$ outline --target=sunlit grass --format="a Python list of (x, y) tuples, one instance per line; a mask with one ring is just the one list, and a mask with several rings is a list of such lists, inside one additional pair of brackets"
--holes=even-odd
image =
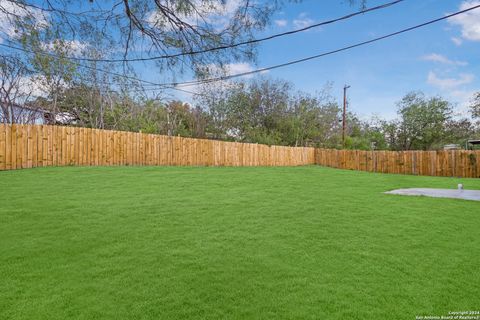
[(402, 187), (454, 187), (461, 182), (468, 188), (480, 189), (480, 180), (386, 175), (337, 170), (312, 166), (292, 168), (191, 168), (169, 167), (51, 168), (0, 172), (0, 319), (239, 319), (266, 318), (279, 319), (414, 319), (415, 315), (442, 315), (451, 311), (480, 309), (480, 203), (471, 201), (386, 195), (381, 192)]

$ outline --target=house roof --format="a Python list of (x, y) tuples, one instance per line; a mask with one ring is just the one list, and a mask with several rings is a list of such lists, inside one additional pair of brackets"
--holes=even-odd
[(468, 140), (468, 143), (474, 145), (480, 145), (480, 140)]

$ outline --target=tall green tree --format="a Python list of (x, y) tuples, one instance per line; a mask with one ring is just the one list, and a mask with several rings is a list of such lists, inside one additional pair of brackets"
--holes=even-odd
[(473, 118), (476, 119), (480, 120), (480, 92), (479, 92), (475, 94), (470, 107), (470, 112)]
[(214, 137), (249, 142), (298, 146), (315, 145), (329, 147), (338, 146), (339, 141), (339, 115), (340, 109), (329, 95), (322, 93), (314, 96), (295, 91), (290, 83), (284, 81), (265, 78), (255, 80), (232, 83), (222, 90), (214, 87), (205, 88), (197, 103), (206, 107), (207, 111), (210, 115), (209, 131), (214, 133)]
[(452, 119), (453, 113), (452, 105), (447, 101), (439, 97), (426, 98), (423, 93), (415, 92), (406, 95), (398, 104), (398, 113), (399, 117), (398, 132), (398, 148), (404, 150), (426, 150), (440, 148), (444, 140), (446, 123)]
[[(55, 41), (73, 43), (96, 48), (104, 55), (95, 58), (107, 58), (117, 60), (143, 58), (147, 55), (152, 56), (168, 56), (152, 62), (163, 72), (170, 70), (176, 73), (185, 69), (193, 70), (199, 76), (205, 76), (205, 66), (212, 64), (221, 66), (234, 61), (253, 61), (255, 57), (255, 44), (228, 48), (228, 50), (208, 50), (215, 47), (252, 40), (257, 32), (262, 30), (269, 24), (272, 14), (281, 7), (283, 1), (279, 0), (268, 1), (232, 0), (182, 0), (170, 1), (132, 0), (108, 1), (93, 0), (87, 1), (57, 0), (39, 1), (19, 0), (5, 0), (0, 3), (0, 17), (8, 27), (9, 41), (21, 44), (28, 50), (39, 50), (23, 39), (33, 37), (41, 39), (46, 34), (55, 34), (59, 37)], [(118, 70), (130, 72), (135, 69), (125, 69), (126, 65), (117, 64)], [(43, 51), (51, 51), (46, 46)], [(112, 47), (116, 50), (105, 50)], [(201, 52), (196, 55), (191, 52)]]

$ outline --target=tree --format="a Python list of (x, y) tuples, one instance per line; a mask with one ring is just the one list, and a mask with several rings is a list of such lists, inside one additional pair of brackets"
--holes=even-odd
[[(144, 58), (145, 53), (152, 56), (167, 56), (154, 61), (161, 70), (182, 70), (186, 67), (193, 69), (200, 77), (205, 71), (204, 67), (210, 64), (224, 65), (232, 61), (253, 61), (255, 56), (254, 45), (247, 45), (230, 48), (230, 44), (252, 40), (256, 31), (263, 30), (270, 20), (271, 15), (282, 5), (280, 0), (267, 1), (233, 0), (179, 0), (175, 1), (123, 0), (115, 2), (94, 0), (81, 2), (66, 0), (54, 0), (35, 2), (24, 0), (5, 0), (0, 3), (0, 14), (15, 31), (9, 33), (11, 41), (21, 43), (26, 49), (35, 50), (39, 48), (29, 46), (31, 42), (23, 40), (33, 37), (41, 39), (47, 34), (59, 36), (56, 40), (104, 49), (114, 47), (118, 49), (107, 51), (108, 57), (115, 60)], [(227, 46), (229, 50), (209, 50), (220, 46)], [(43, 51), (50, 51), (47, 46)], [(122, 66), (118, 64), (120, 71)]]
[(476, 119), (480, 120), (480, 92), (479, 92), (477, 93), (476, 93), (471, 104), (470, 108), (470, 112), (473, 118)]
[[(135, 0), (105, 1), (95, 0), (83, 1), (61, 0), (36, 1), (24, 0), (5, 0), (0, 3), (0, 17), (6, 21), (4, 24), (9, 42), (20, 44), (27, 50), (38, 52), (39, 47), (27, 40), (32, 37), (42, 41), (45, 45), (40, 51), (57, 54), (48, 44), (59, 42), (84, 47), (96, 48), (96, 55), (81, 54), (83, 58), (97, 59), (102, 58), (109, 60), (117, 71), (132, 75), (137, 70), (130, 61), (147, 61), (144, 59), (157, 58), (150, 61), (149, 67), (157, 66), (161, 72), (171, 71), (172, 82), (180, 71), (191, 70), (199, 77), (208, 77), (210, 73), (222, 70), (228, 63), (255, 61), (256, 54), (255, 45), (249, 42), (269, 24), (272, 16), (286, 1), (297, 2), (302, 0), (262, 0), (258, 1), (244, 0), (181, 0), (171, 1)], [(358, 3), (364, 8), (366, 0), (347, 0), (352, 5)], [(45, 42), (45, 35), (57, 37), (49, 42)], [(238, 42), (246, 45), (235, 46)], [(213, 48), (223, 47), (220, 51)]]
[(255, 80), (230, 83), (221, 90), (217, 87), (208, 87), (203, 89), (202, 94), (198, 99), (199, 104), (205, 106), (210, 118), (208, 129), (215, 138), (230, 139), (247, 142), (300, 146), (314, 145), (323, 146), (338, 146), (340, 140), (339, 135), (339, 115), (340, 109), (328, 93), (328, 86), (323, 92), (314, 96), (294, 91), (292, 84), (284, 81), (265, 78)]
[(383, 136), (386, 144), (382, 147), (376, 147), (376, 149), (381, 149), (400, 150), (402, 149), (400, 145), (398, 134), (400, 125), (398, 119), (390, 121), (382, 120), (378, 120), (379, 131), (381, 132)]
[(464, 147), (466, 140), (474, 137), (475, 133), (474, 126), (470, 120), (465, 118), (461, 118), (459, 119), (453, 119), (446, 122), (445, 129), (445, 135), (444, 144), (457, 144)]
[[(101, 92), (99, 88), (88, 86), (84, 84), (74, 85), (68, 88), (60, 88), (59, 92), (54, 92), (48, 97), (51, 99), (44, 99), (45, 108), (51, 107), (56, 108), (57, 112), (65, 112), (74, 116), (80, 126), (87, 127), (104, 129), (109, 127), (106, 123), (106, 113), (112, 109), (112, 100), (106, 95)], [(112, 129), (117, 129), (113, 127), (110, 127)]]
[[(341, 110), (338, 104), (332, 100), (332, 96), (323, 94), (316, 98), (310, 98), (310, 105), (311, 109), (309, 113), (309, 122), (311, 130), (304, 138), (305, 141), (309, 141), (308, 145), (329, 148), (339, 148), (341, 145), (341, 125), (340, 121), (341, 117)], [(325, 90), (329, 90), (329, 88), (325, 88)]]
[(364, 150), (383, 150), (388, 149), (388, 146), (385, 132), (383, 130), (385, 121), (375, 117), (370, 121), (362, 121), (354, 113), (347, 113), (347, 134), (345, 146), (347, 149)]
[(34, 89), (29, 77), (31, 74), (23, 60), (16, 56), (0, 56), (0, 123), (29, 123), (33, 121), (37, 110), (33, 105), (28, 108), (25, 105), (31, 96)]
[(452, 119), (453, 112), (451, 104), (447, 101), (439, 97), (426, 98), (423, 93), (412, 92), (406, 95), (398, 104), (398, 113), (400, 117), (398, 127), (398, 141), (400, 149), (405, 150), (427, 150), (441, 147), (441, 144), (444, 140), (446, 123)]
[(39, 42), (34, 38), (32, 37), (28, 39), (33, 42), (29, 45), (38, 47), (47, 46), (51, 47), (51, 51), (55, 53), (58, 58), (37, 54), (33, 55), (30, 61), (34, 73), (32, 76), (34, 80), (50, 100), (50, 104), (44, 107), (51, 112), (54, 118), (60, 112), (58, 105), (59, 96), (71, 85), (77, 69), (76, 65), (69, 60), (68, 56), (72, 51), (68, 44), (61, 40), (54, 39), (52, 43)]
[[(223, 135), (228, 138), (246, 142), (253, 142), (269, 144), (281, 144), (284, 140), (280, 131), (280, 127), (285, 125), (285, 120), (288, 111), (291, 86), (289, 83), (282, 81), (273, 81), (269, 79), (260, 79), (248, 82), (244, 81), (229, 84), (224, 88), (224, 92), (214, 100), (201, 98), (200, 103), (206, 106), (213, 120), (212, 125), (216, 126), (213, 131), (218, 135)], [(202, 97), (211, 95), (209, 93), (215, 90), (215, 88), (204, 88)]]

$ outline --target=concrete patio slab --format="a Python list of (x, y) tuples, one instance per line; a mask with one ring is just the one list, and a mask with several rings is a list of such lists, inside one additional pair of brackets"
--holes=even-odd
[(480, 201), (480, 190), (469, 190), (447, 189), (421, 188), (410, 188), (406, 189), (399, 189), (386, 192), (384, 194), (390, 194), (412, 196), (423, 196), (441, 198), (447, 198), (460, 199), (467, 200)]

